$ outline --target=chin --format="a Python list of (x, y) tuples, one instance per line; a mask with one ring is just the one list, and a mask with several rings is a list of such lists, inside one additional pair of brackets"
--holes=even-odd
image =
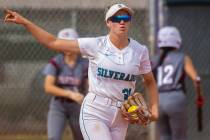
[(128, 31), (119, 31), (118, 34), (121, 35), (128, 35), (127, 32)]

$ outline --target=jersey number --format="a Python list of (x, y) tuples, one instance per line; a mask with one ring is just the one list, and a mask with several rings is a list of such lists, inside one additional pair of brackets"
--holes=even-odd
[(173, 78), (172, 76), (174, 71), (174, 67), (171, 65), (167, 65), (163, 67), (163, 66), (158, 67), (158, 73), (157, 77), (158, 75), (157, 80), (158, 80), (157, 83), (158, 81), (158, 86), (161, 86), (167, 84), (172, 84), (173, 82)]
[(124, 100), (127, 100), (128, 98), (131, 94), (131, 88), (126, 88), (122, 90), (122, 92), (124, 95)]

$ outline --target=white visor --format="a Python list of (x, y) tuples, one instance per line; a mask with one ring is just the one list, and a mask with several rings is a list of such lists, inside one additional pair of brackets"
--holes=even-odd
[(134, 11), (130, 8), (124, 4), (115, 4), (111, 6), (106, 13), (105, 20), (106, 21), (111, 17), (116, 14), (119, 10), (124, 10), (128, 12), (130, 16), (131, 14), (131, 17), (134, 13)]

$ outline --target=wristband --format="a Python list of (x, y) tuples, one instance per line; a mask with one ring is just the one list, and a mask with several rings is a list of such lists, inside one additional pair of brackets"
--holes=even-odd
[(200, 76), (197, 76), (195, 79), (196, 82), (200, 82), (201, 80)]

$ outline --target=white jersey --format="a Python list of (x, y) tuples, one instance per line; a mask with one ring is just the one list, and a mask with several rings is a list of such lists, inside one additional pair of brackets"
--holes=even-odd
[(89, 92), (94, 93), (100, 96), (108, 97), (114, 100), (123, 101), (130, 95), (134, 92), (135, 89), (136, 77), (141, 74), (145, 74), (151, 71), (151, 66), (150, 64), (148, 51), (146, 47), (140, 44), (131, 38), (128, 46), (121, 50), (114, 46), (111, 42), (108, 36), (101, 36), (103, 37), (89, 38), (82, 38), (78, 39), (79, 45), (82, 55), (89, 59), (88, 80), (89, 78)]

